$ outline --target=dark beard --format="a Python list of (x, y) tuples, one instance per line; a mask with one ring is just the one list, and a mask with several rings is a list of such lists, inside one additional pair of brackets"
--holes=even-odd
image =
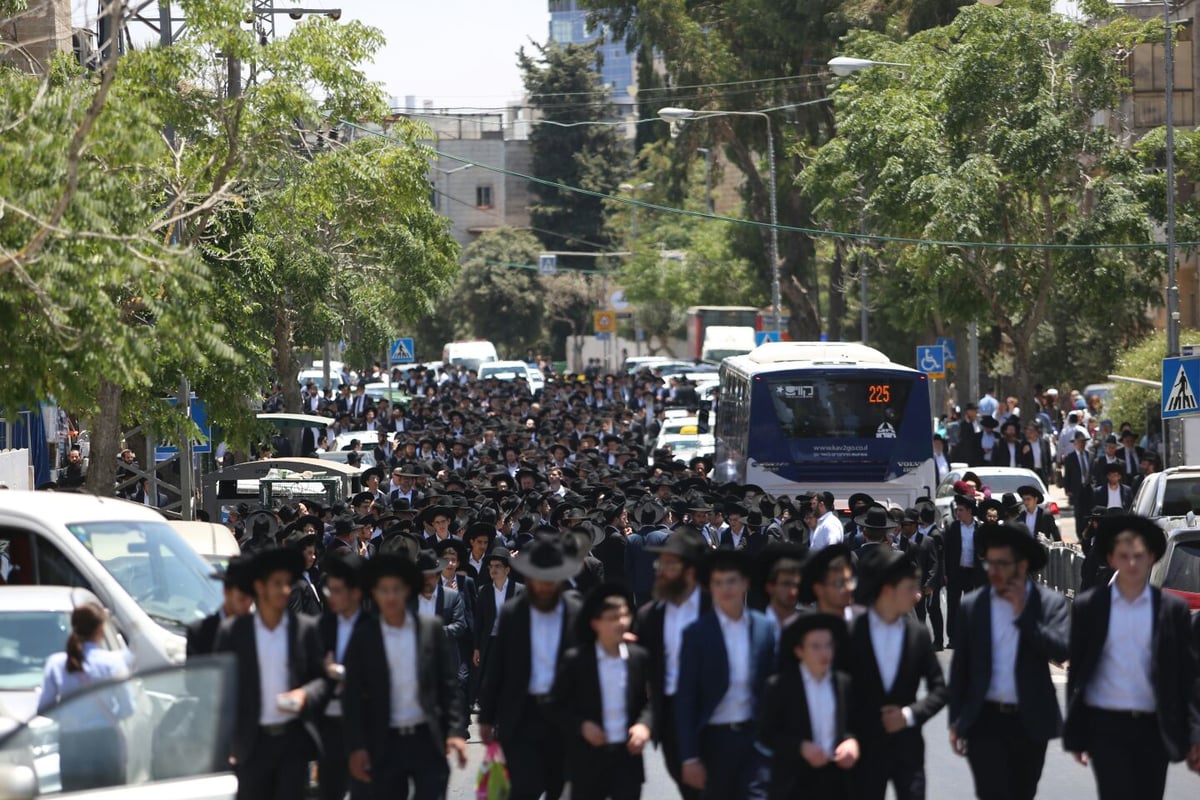
[(536, 610), (544, 613), (552, 611), (556, 608), (561, 598), (563, 590), (560, 586), (550, 596), (541, 596), (533, 592), (529, 592), (530, 604)]
[(671, 580), (661, 577), (656, 581), (653, 591), (654, 599), (677, 604), (685, 600), (689, 593), (685, 574), (681, 574), (675, 579)]

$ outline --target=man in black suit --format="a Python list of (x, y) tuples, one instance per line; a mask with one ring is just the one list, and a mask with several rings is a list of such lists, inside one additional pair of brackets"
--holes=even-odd
[(503, 749), (510, 775), (512, 792), (509, 800), (535, 800), (545, 792), (547, 800), (558, 800), (564, 784), (564, 742), (551, 710), (553, 680), (562, 654), (574, 644), (580, 601), (576, 593), (564, 591), (563, 582), (577, 574), (583, 563), (566, 555), (556, 539), (540, 535), (511, 560), (513, 567), (525, 577), (526, 592), (505, 603), (500, 615), (498, 632), (481, 683), (479, 724), (481, 737), (486, 743), (498, 738)]
[(1129, 486), (1124, 483), (1124, 473), (1122, 464), (1118, 460), (1103, 465), (1104, 482), (1092, 486), (1092, 497), (1094, 502), (1109, 509), (1118, 508), (1124, 511), (1128, 511), (1132, 503), (1132, 492)]
[(990, 586), (975, 591), (963, 598), (956, 627), (958, 638), (950, 668), (949, 703), (950, 739), (954, 751), (968, 758), (979, 800), (1034, 800), (1042, 771), (1048, 742), (1061, 734), (1062, 718), (1048, 662), (1062, 663), (1067, 657), (1069, 633), (1069, 608), (1065, 598), (1030, 578), (1048, 562), (1045, 549), (1019, 524), (1005, 522), (980, 526), (979, 539)]
[(321, 746), (316, 720), (329, 692), (323, 660), (324, 655), (316, 620), (288, 610), (290, 590), (304, 568), (301, 554), (291, 548), (273, 548), (256, 553), (251, 566), (256, 604), (255, 614), (226, 619), (218, 631), (216, 651), (235, 653), (238, 665), (238, 698), (233, 747), (239, 800), (292, 800), (302, 794), (307, 780), (307, 763), (318, 756)]
[(330, 697), (319, 722), (323, 748), (318, 770), (321, 800), (343, 800), (349, 788), (351, 800), (368, 800), (370, 786), (349, 778), (342, 698), (344, 684), (346, 652), (352, 635), (369, 617), (362, 613), (361, 575), (365, 562), (361, 557), (344, 549), (329, 553), (322, 561), (324, 580), (323, 592), (326, 599), (326, 612), (320, 617), (318, 625), (325, 654), (326, 673), (331, 683)]
[[(897, 548), (907, 554), (919, 567), (919, 588), (921, 592), (921, 598), (917, 603), (915, 611), (918, 620), (925, 625), (928, 612), (933, 609), (935, 600), (937, 609), (937, 623), (934, 627), (934, 651), (943, 649), (940, 602), (940, 565), (938, 544), (932, 536), (920, 530), (922, 512), (915, 508), (907, 508), (904, 513), (900, 526), (900, 540)], [(932, 521), (933, 512), (928, 514)]]
[[(357, 626), (347, 648), (343, 704), (350, 776), (371, 786), (372, 797), (412, 797), (416, 800), (440, 800), (446, 792), (449, 774), (446, 756), (456, 756), (460, 768), (466, 765), (466, 741), (454, 733), (465, 728), (464, 711), (458, 689), (455, 651), (440, 619), (411, 613), (409, 598), (425, 583), (419, 569), (413, 561), (397, 554), (383, 553), (368, 561), (364, 579), (379, 615)], [(415, 788), (410, 796), (409, 781)]]
[(655, 724), (653, 729), (654, 741), (661, 747), (668, 772), (676, 783), (684, 800), (694, 800), (700, 796), (698, 791), (682, 783), (675, 712), (675, 697), (677, 693), (683, 630), (711, 608), (711, 598), (699, 585), (698, 570), (710, 548), (702, 534), (693, 526), (673, 531), (666, 543), (649, 551), (656, 557), (656, 572), (653, 593), (655, 599), (642, 606), (636, 614), (634, 630), (639, 642), (650, 654), (650, 694)]
[[(322, 598), (313, 576), (316, 559), (316, 548), (318, 537), (312, 522), (302, 524), (298, 521), (284, 529), (284, 546), (296, 550), (303, 558), (303, 569), (289, 596), (289, 609), (296, 613), (315, 617), (320, 616), (323, 610)], [(308, 516), (307, 520), (315, 519)]]
[(964, 462), (971, 466), (977, 466), (983, 463), (983, 453), (981, 443), (981, 434), (975, 427), (978, 411), (977, 404), (969, 403), (965, 406), (963, 418), (957, 424), (954, 438), (955, 444), (952, 454), (952, 461)]
[(511, 576), (510, 553), (503, 545), (497, 545), (483, 559), (484, 581), (478, 589), (475, 610), (473, 662), (479, 675), (476, 685), (476, 693), (482, 682), (482, 676), (487, 667), (489, 653), (498, 633), (498, 622), (503, 605), (515, 596), (524, 592), (524, 585), (519, 583)]
[(1125, 483), (1132, 483), (1133, 479), (1139, 474), (1141, 460), (1144, 454), (1144, 450), (1136, 445), (1137, 437), (1133, 430), (1127, 429), (1120, 434), (1121, 447), (1116, 452), (1124, 467)]
[(1034, 471), (1044, 483), (1049, 484), (1053, 469), (1053, 462), (1051, 457), (1049, 441), (1043, 436), (1039, 425), (1035, 422), (1030, 422), (1024, 428), (1025, 440), (1021, 443), (1018, 459), (1018, 466)]
[(1072, 440), (1073, 450), (1062, 457), (1064, 476), (1064, 487), (1069, 502), (1073, 507), (1077, 528), (1082, 528), (1093, 505), (1091, 494), (1091, 459), (1086, 448), (1089, 439), (1084, 431), (1077, 429)]
[(566, 651), (559, 665), (553, 691), (553, 707), (563, 734), (567, 738), (566, 765), (573, 800), (638, 800), (644, 776), (642, 751), (651, 738), (652, 707), (649, 701), (649, 655), (641, 646), (623, 641), (632, 619), (625, 586), (607, 583), (589, 593), (580, 612), (578, 637), (580, 644)]
[(603, 539), (592, 548), (592, 553), (603, 564), (606, 581), (628, 584), (625, 572), (625, 551), (627, 544), (623, 528), (622, 518), (625, 513), (624, 504), (613, 502), (601, 507), (597, 512), (603, 524)]
[(943, 535), (947, 607), (946, 628), (951, 647), (954, 647), (958, 607), (963, 595), (983, 584), (982, 571), (979, 567), (975, 544), (976, 517), (977, 503), (973, 497), (960, 494), (954, 497), (955, 520), (948, 525)]
[(1092, 766), (1100, 800), (1122, 798), (1162, 798), (1165, 788), (1168, 762), (1200, 762), (1200, 709), (1195, 692), (1197, 677), (1196, 651), (1186, 602), (1147, 583), (1152, 566), (1166, 551), (1166, 535), (1154, 521), (1131, 515), (1104, 516), (1092, 547), (1103, 553), (1116, 574), (1112, 583), (1084, 591), (1074, 601), (1069, 651), (1067, 717), (1063, 734), (1064, 746), (1082, 764)]
[[(1116, 436), (1111, 434), (1102, 439), (1103, 452), (1098, 452), (1092, 463), (1090, 479), (1093, 487), (1105, 485), (1107, 470), (1110, 465), (1118, 465), (1122, 483), (1125, 478), (1125, 463), (1119, 454), (1120, 444)], [(1102, 502), (1101, 498), (1094, 498), (1096, 502)]]
[(1017, 521), (1025, 525), (1031, 536), (1036, 537), (1039, 533), (1052, 541), (1061, 541), (1061, 535), (1053, 515), (1040, 506), (1044, 501), (1044, 494), (1038, 487), (1031, 485), (1024, 485), (1018, 488), (1017, 492), (1021, 499), (1023, 508), (1018, 512)]
[[(848, 661), (856, 698), (851, 727), (858, 738), (862, 750), (855, 777), (857, 796), (866, 800), (883, 800), (889, 783), (893, 784), (898, 800), (923, 800), (925, 794), (924, 742), (920, 728), (946, 704), (947, 692), (942, 670), (933, 651), (927, 629), (910, 614), (919, 595), (916, 565), (904, 554), (894, 549), (879, 547), (860, 564), (861, 582), (868, 586), (869, 612), (858, 617), (851, 625)], [(926, 694), (918, 701), (917, 690), (924, 680)]]
[(439, 544), (436, 555), (447, 565), (440, 577), (441, 585), (444, 590), (457, 592), (462, 602), (465, 615), (466, 631), (455, 642), (459, 658), (459, 680), (465, 700), (464, 708), (469, 712), (474, 703), (474, 693), (475, 667), (473, 657), (475, 642), (474, 630), (476, 615), (475, 605), (478, 593), (475, 582), (462, 568), (469, 555), (467, 545), (461, 540), (452, 537)]
[(187, 626), (186, 645), (186, 657), (206, 655), (215, 652), (217, 636), (220, 625), (225, 619), (239, 617), (250, 613), (254, 602), (253, 584), (249, 567), (249, 558), (244, 556), (235, 556), (227, 564), (222, 577), (224, 597), (222, 607), (216, 612)]

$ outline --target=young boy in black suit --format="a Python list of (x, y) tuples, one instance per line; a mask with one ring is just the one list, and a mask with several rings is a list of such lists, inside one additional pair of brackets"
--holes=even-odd
[(623, 641), (633, 618), (625, 588), (618, 584), (603, 584), (590, 592), (579, 617), (579, 645), (568, 650), (560, 663), (552, 695), (561, 730), (567, 736), (566, 765), (573, 800), (638, 800), (644, 778), (642, 752), (651, 735), (652, 715), (649, 699), (649, 656), (642, 647)]
[(768, 800), (797, 800), (802, 797), (842, 800), (851, 796), (850, 770), (858, 762), (859, 748), (849, 729), (851, 686), (850, 675), (833, 669), (835, 641), (845, 637), (845, 622), (830, 614), (811, 613), (800, 615), (784, 628), (780, 641), (781, 671), (767, 680), (758, 740), (772, 750), (771, 777)]

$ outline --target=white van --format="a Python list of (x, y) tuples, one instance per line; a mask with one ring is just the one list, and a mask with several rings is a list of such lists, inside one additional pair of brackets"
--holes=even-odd
[(186, 653), (186, 625), (217, 611), (223, 601), (220, 581), (214, 579), (213, 570), (154, 509), (124, 500), (82, 494), (0, 490), (0, 585), (57, 585), (83, 587), (95, 594), (112, 614), (113, 623), (132, 651), (135, 671), (184, 662)]
[(446, 367), (462, 365), (469, 370), (477, 370), (481, 363), (497, 361), (498, 357), (494, 344), (486, 340), (448, 342), (443, 347), (442, 360)]

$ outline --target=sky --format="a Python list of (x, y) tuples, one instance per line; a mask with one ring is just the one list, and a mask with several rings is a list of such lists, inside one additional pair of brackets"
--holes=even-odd
[[(544, 43), (549, 34), (548, 0), (305, 0), (299, 3), (275, 0), (277, 9), (297, 5), (307, 8), (341, 8), (343, 21), (353, 19), (381, 29), (387, 43), (367, 68), (368, 77), (383, 84), (387, 94), (403, 101), (406, 95), (415, 95), (418, 107), (428, 98), (437, 107), (475, 106), (496, 108), (521, 97), (522, 87), (515, 52), (532, 39)], [(76, 24), (94, 19), (98, 0), (71, 0)], [(280, 34), (289, 29), (292, 23), (286, 15), (280, 15), (277, 24)], [(135, 40), (157, 36), (147, 27), (144, 34), (134, 31)]]

